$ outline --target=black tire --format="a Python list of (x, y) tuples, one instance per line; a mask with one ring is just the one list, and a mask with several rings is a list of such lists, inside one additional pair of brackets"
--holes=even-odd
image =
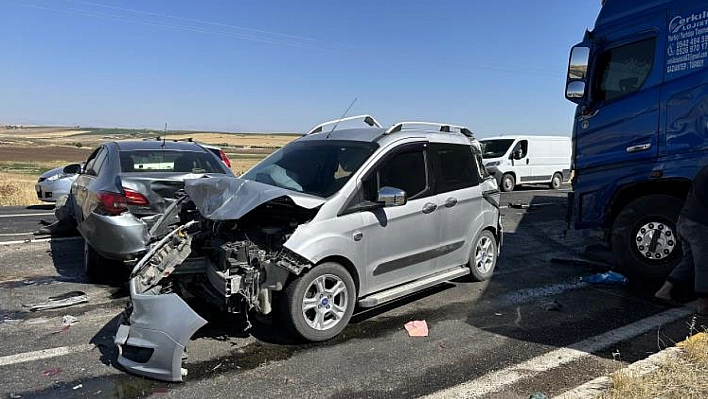
[(563, 181), (563, 175), (560, 173), (555, 173), (552, 178), (551, 183), (549, 183), (550, 188), (556, 190), (560, 188)]
[(498, 244), (496, 238), (490, 230), (482, 230), (475, 240), (473, 248), (468, 265), (471, 271), (469, 280), (479, 282), (488, 280), (492, 277), (498, 258)]
[(501, 191), (506, 192), (510, 192), (514, 190), (515, 186), (515, 179), (513, 175), (511, 174), (504, 174), (500, 182), (500, 187)]
[[(336, 336), (346, 327), (354, 310), (356, 299), (356, 289), (352, 278), (347, 270), (339, 264), (331, 262), (327, 262), (314, 267), (309, 271), (291, 282), (285, 290), (282, 302), (283, 310), (282, 315), (283, 319), (293, 332), (306, 340), (316, 342), (328, 340)], [(343, 282), (343, 291), (334, 296), (318, 299), (317, 285), (315, 281), (322, 277), (325, 281), (324, 288), (331, 289), (336, 287), (328, 284), (339, 281)], [(305, 299), (313, 300), (317, 307), (303, 312)], [(317, 312), (323, 313), (322, 320), (322, 328), (315, 328), (310, 324), (317, 323)], [(342, 310), (338, 318), (335, 314), (337, 303)], [(327, 327), (325, 323), (332, 324)]]
[(107, 260), (96, 252), (87, 242), (85, 242), (84, 249), (84, 271), (88, 280), (92, 282), (102, 282), (105, 280), (104, 276)]
[[(682, 254), (676, 230), (676, 224), (679, 214), (684, 202), (680, 199), (669, 195), (655, 194), (638, 198), (625, 206), (620, 212), (614, 222), (611, 233), (611, 241), (613, 253), (621, 270), (631, 278), (648, 281), (663, 281), (681, 258)], [(651, 235), (651, 241), (645, 240), (645, 233)], [(658, 234), (659, 239), (653, 238)]]

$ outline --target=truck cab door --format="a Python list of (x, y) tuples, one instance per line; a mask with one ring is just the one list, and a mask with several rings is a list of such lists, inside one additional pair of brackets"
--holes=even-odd
[(576, 142), (576, 167), (581, 173), (595, 167), (613, 167), (610, 165), (640, 163), (658, 157), (661, 85), (664, 70), (665, 37), (656, 32), (666, 24), (665, 13), (661, 12), (648, 17), (640, 18), (639, 23), (607, 32), (601, 30), (595, 40), (595, 49), (591, 62), (589, 92), (589, 99), (586, 105), (578, 108), (574, 134)]

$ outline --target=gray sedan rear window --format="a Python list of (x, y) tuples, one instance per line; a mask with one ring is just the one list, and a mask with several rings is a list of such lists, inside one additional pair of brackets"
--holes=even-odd
[(121, 169), (123, 173), (144, 172), (166, 172), (189, 173), (224, 173), (224, 170), (220, 167), (219, 162), (211, 153), (191, 151), (161, 150), (154, 150), (138, 150), (120, 151), (120, 157)]

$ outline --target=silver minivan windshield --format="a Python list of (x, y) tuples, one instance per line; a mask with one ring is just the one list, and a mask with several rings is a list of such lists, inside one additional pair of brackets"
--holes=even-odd
[(340, 140), (306, 140), (293, 142), (280, 149), (245, 173), (241, 178), (326, 198), (337, 192), (373, 153), (378, 146), (374, 143)]
[(482, 156), (484, 159), (491, 158), (497, 158), (501, 157), (508, 151), (509, 147), (513, 144), (514, 140), (512, 139), (496, 139), (492, 140), (482, 140), (480, 141), (482, 148)]

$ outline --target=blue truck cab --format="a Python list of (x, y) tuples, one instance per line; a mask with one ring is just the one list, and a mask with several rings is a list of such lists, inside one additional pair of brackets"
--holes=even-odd
[(592, 31), (586, 31), (583, 41), (571, 49), (565, 98), (577, 104), (573, 130), (573, 192), (569, 197), (569, 221), (577, 229), (586, 229), (609, 244), (618, 265), (630, 277), (654, 280), (663, 279), (683, 255), (676, 234), (676, 222), (693, 178), (700, 168), (708, 164), (708, 2), (696, 0), (605, 0)]

